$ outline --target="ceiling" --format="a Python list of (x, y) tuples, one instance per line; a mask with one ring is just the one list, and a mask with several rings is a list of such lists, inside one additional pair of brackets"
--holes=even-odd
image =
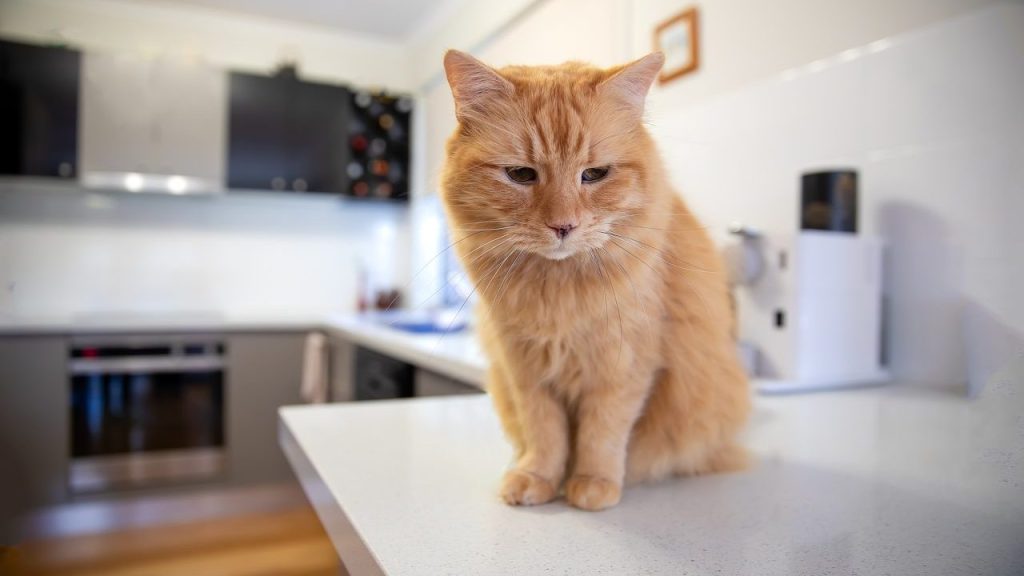
[(431, 25), (441, 17), (448, 15), (465, 0), (166, 0), (167, 4), (182, 4), (301, 23), (318, 25), (345, 31), (361, 33), (393, 40), (406, 40), (423, 28)]

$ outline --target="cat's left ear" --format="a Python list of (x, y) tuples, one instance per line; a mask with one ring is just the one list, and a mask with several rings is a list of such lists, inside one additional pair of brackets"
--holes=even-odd
[(610, 76), (599, 84), (598, 91), (620, 100), (632, 108), (639, 114), (643, 111), (645, 99), (651, 86), (658, 75), (664, 63), (664, 56), (662, 52), (654, 52), (621, 67)]

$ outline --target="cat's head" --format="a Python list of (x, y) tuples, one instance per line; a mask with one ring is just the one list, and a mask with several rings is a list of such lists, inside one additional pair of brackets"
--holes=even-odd
[(631, 63), (606, 70), (578, 63), (536, 67), (513, 66), (495, 70), (463, 52), (448, 51), (443, 62), (454, 97), (458, 127), (448, 144), (448, 158), (443, 179), (443, 193), (449, 214), (457, 230), (474, 231), (500, 228), (516, 250), (531, 252), (556, 261), (603, 246), (616, 222), (636, 217), (651, 205), (647, 183), (653, 148), (641, 122), (645, 97), (664, 60), (658, 52)]

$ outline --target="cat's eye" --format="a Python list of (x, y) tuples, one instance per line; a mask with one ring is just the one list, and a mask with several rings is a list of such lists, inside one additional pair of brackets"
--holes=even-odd
[(523, 184), (528, 184), (537, 180), (537, 172), (533, 168), (521, 166), (510, 166), (505, 168), (505, 172), (509, 179), (516, 183)]
[(584, 183), (590, 183), (599, 181), (605, 178), (609, 171), (609, 167), (594, 167), (583, 170), (581, 178)]

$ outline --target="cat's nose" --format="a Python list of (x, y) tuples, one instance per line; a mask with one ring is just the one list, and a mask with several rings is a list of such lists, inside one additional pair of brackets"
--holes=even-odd
[(565, 239), (569, 234), (572, 230), (576, 228), (576, 225), (571, 223), (561, 223), (557, 224), (548, 224), (549, 228), (554, 231), (555, 235), (560, 239)]

